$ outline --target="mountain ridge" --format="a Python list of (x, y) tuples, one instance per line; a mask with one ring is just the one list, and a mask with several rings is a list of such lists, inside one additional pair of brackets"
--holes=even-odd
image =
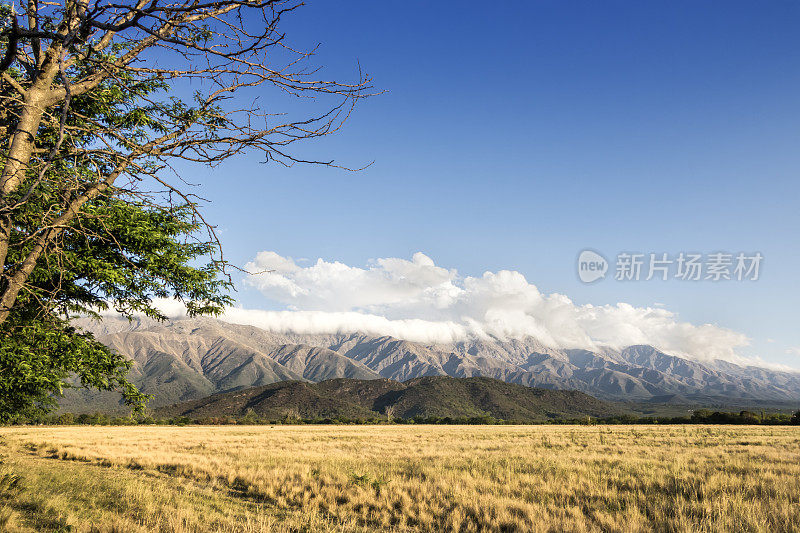
[[(96, 334), (97, 339), (133, 360), (131, 380), (145, 392), (154, 395), (153, 408), (201, 398), (210, 394), (255, 387), (283, 381), (320, 382), (334, 378), (385, 379), (403, 382), (424, 376), (485, 377), (523, 386), (579, 391), (604, 400), (649, 402), (662, 398), (679, 398), (691, 402), (712, 400), (763, 401), (795, 401), (800, 399), (800, 374), (737, 365), (727, 362), (709, 364), (670, 355), (643, 344), (615, 350), (594, 351), (550, 348), (531, 338), (506, 341), (475, 340), (443, 344), (423, 344), (386, 336), (373, 336), (362, 333), (313, 334), (275, 333), (254, 327), (208, 318), (174, 320), (166, 323), (143, 319), (131, 321), (112, 317), (100, 323), (81, 318), (75, 324)], [(119, 405), (119, 395), (72, 389), (61, 403), (62, 407), (76, 412)]]

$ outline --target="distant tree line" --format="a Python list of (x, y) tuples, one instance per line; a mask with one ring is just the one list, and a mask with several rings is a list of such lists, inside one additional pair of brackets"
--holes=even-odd
[(20, 416), (10, 421), (10, 425), (171, 425), (175, 426), (198, 425), (306, 425), (310, 424), (351, 425), (370, 425), (381, 424), (410, 425), (414, 424), (439, 425), (541, 425), (551, 424), (562, 425), (622, 425), (645, 424), (695, 424), (760, 425), (800, 425), (800, 410), (791, 415), (784, 413), (757, 413), (749, 411), (726, 412), (703, 409), (692, 412), (692, 416), (664, 417), (639, 417), (632, 415), (623, 415), (601, 418), (592, 417), (551, 419), (539, 421), (498, 419), (490, 416), (456, 417), (432, 417), (418, 416), (410, 418), (394, 417), (373, 417), (367, 418), (327, 417), (304, 418), (291, 411), (281, 418), (262, 417), (251, 410), (242, 416), (188, 417), (184, 416), (161, 418), (150, 415), (118, 416), (103, 413), (85, 414), (61, 413), (57, 415), (45, 414), (29, 417)]

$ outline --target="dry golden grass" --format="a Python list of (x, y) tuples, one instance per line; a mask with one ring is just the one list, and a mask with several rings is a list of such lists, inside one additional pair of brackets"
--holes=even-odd
[(21, 476), (20, 487), (0, 480), (0, 531), (60, 530), (87, 531), (368, 531), (380, 530), (501, 531), (800, 531), (800, 427), (627, 426), (242, 426), (238, 427), (83, 427), (0, 429), (1, 476), (11, 473)]

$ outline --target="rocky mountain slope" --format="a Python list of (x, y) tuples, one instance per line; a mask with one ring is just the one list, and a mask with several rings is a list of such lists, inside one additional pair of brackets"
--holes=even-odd
[[(622, 350), (607, 349), (597, 352), (548, 348), (532, 338), (502, 342), (481, 340), (428, 345), (392, 338), (353, 333), (318, 335), (268, 332), (255, 327), (232, 324), (210, 318), (178, 320), (164, 324), (146, 320), (130, 322), (110, 317), (99, 324), (84, 319), (77, 324), (94, 332), (101, 341), (134, 360), (131, 378), (143, 391), (154, 395), (153, 408), (200, 398), (213, 393), (256, 387), (287, 380), (317, 382), (337, 378), (366, 380), (382, 378), (403, 381), (426, 376), (487, 377), (514, 384), (551, 389), (576, 390), (607, 400), (654, 401), (660, 402), (765, 401), (787, 402), (800, 399), (800, 374), (736, 365), (722, 361), (702, 363), (666, 354), (650, 346), (632, 346)], [(81, 411), (118, 406), (118, 395), (76, 390), (70, 391), (62, 404), (65, 409)]]

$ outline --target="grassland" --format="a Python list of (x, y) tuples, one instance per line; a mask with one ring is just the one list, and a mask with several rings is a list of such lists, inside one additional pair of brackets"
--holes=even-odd
[(235, 427), (36, 427), (0, 428), (0, 531), (373, 531), (377, 530), (508, 531), (800, 531), (800, 427), (708, 426), (239, 426)]

